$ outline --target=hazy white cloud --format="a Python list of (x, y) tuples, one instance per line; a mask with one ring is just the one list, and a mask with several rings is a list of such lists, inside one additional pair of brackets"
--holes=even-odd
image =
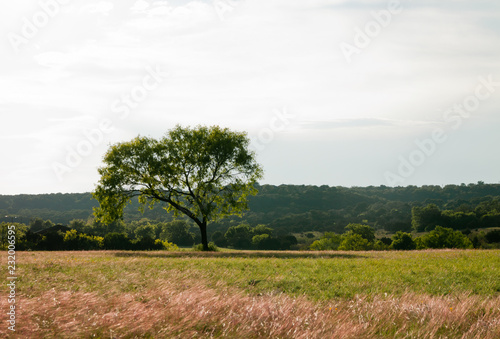
[[(497, 182), (500, 162), (477, 150), (487, 149), (498, 140), (494, 127), (500, 123), (496, 111), (500, 102), (500, 59), (500, 5), (492, 0), (475, 2), (457, 1), (401, 1), (401, 10), (391, 16), (389, 24), (368, 36), (370, 42), (353, 55), (349, 64), (339, 45), (343, 43), (353, 44), (388, 8), (388, 1), (281, 0), (209, 1), (75, 1), (62, 6), (45, 22), (34, 22), (34, 15), (43, 11), (39, 3), (15, 2), (0, 5), (1, 35), (16, 34), (24, 39), (17, 52), (7, 38), (0, 42), (0, 110), (6, 113), (0, 140), (11, 140), (0, 145), (1, 156), (12, 160), (1, 168), (0, 194), (91, 190), (97, 178), (96, 168), (109, 143), (132, 138), (138, 134), (159, 136), (176, 124), (218, 124), (247, 131), (261, 145), (257, 152), (266, 170), (265, 182), (343, 185), (387, 184), (384, 173), (398, 167), (399, 157), (408, 157), (415, 148), (415, 140), (431, 138), (434, 129), (442, 128), (448, 138), (403, 184), (429, 184), (480, 180)], [(59, 180), (53, 169), (54, 162), (65, 163), (69, 148), (75, 149), (107, 120), (114, 128), (112, 133), (102, 132), (102, 138), (82, 160)], [(447, 111), (473, 97), (481, 76), (494, 78), (493, 91), (467, 118)], [(170, 71), (154, 89), (143, 91), (148, 67)], [(284, 107), (294, 114), (293, 121), (283, 126), (275, 122), (275, 111)], [(130, 109), (124, 119), (116, 106), (125, 105)], [(469, 157), (484, 167), (465, 166)], [(271, 129), (271, 138), (261, 139)]]

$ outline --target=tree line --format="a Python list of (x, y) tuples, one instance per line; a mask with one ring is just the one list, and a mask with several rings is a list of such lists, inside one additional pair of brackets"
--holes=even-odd
[[(147, 219), (126, 223), (122, 221), (117, 221), (106, 225), (94, 220), (85, 221), (77, 219), (70, 222), (68, 226), (56, 225), (49, 220), (35, 218), (27, 225), (19, 223), (13, 223), (16, 227), (16, 245), (19, 250), (97, 250), (101, 249), (110, 250), (172, 250), (181, 247), (196, 247), (200, 242), (200, 236), (193, 224), (186, 220), (176, 220), (168, 222), (153, 223)], [(218, 246), (239, 249), (280, 250), (291, 250), (297, 243), (297, 239), (291, 235), (282, 236), (276, 235), (273, 229), (264, 225), (253, 227), (243, 223), (238, 225), (231, 226), (225, 233), (218, 231), (212, 234), (210, 247), (215, 250)], [(2, 222), (0, 226), (0, 249), (5, 249), (7, 245), (7, 230), (10, 223)]]
[(484, 231), (478, 232), (464, 232), (440, 226), (436, 226), (427, 233), (419, 236), (414, 236), (414, 234), (401, 231), (396, 232), (391, 238), (383, 237), (377, 239), (373, 228), (367, 225), (357, 224), (350, 224), (346, 226), (346, 232), (342, 234), (338, 234), (331, 232), (326, 232), (319, 240), (315, 240), (308, 248), (312, 250), (337, 250), (350, 251), (383, 250), (412, 250), (435, 249), (445, 249), (500, 248), (500, 230), (493, 230), (486, 233)]
[[(257, 195), (249, 197), (249, 210), (240, 217), (233, 216), (212, 224), (209, 230), (209, 236), (218, 231), (224, 234), (230, 227), (244, 222), (253, 228), (262, 223), (272, 228), (276, 235), (284, 236), (290, 233), (300, 233), (312, 231), (342, 233), (349, 223), (363, 223), (376, 229), (392, 232), (428, 231), (436, 225), (456, 229), (471, 229), (500, 227), (500, 185), (480, 183), (467, 185), (427, 186), (419, 187), (413, 186), (392, 188), (383, 186), (357, 187), (348, 188), (344, 187), (285, 185), (256, 185)], [(32, 219), (39, 218), (59, 224), (68, 225), (72, 220), (79, 219), (92, 224), (93, 208), (99, 206), (90, 193), (76, 193), (74, 194), (55, 194), (0, 196), (0, 221), (29, 224)], [(171, 222), (175, 218), (159, 206), (139, 212), (139, 205), (136, 200), (124, 209), (124, 223), (129, 224), (146, 219), (153, 223)]]

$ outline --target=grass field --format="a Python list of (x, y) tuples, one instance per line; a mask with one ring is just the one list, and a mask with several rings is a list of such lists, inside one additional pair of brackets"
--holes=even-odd
[[(235, 251), (211, 253), (191, 252), (134, 252), (112, 251), (76, 252), (17, 252), (17, 310), (16, 337), (53, 338), (176, 338), (204, 338), (211, 337), (250, 338), (500, 338), (500, 250), (471, 251), (447, 250), (442, 251), (386, 252), (255, 252)], [(7, 297), (0, 299), (1, 319), (0, 336), (10, 335), (6, 323)], [(3, 296), (7, 293), (6, 285), (2, 284)]]

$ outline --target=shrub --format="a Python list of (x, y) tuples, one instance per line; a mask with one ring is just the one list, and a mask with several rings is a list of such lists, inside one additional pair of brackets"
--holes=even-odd
[(279, 241), (279, 249), (283, 250), (287, 250), (290, 249), (298, 244), (298, 241), (296, 237), (292, 235), (288, 235), (284, 236), (281, 236), (276, 239)]
[(371, 227), (367, 225), (351, 223), (344, 228), (349, 232), (344, 233), (347, 234), (351, 232), (354, 234), (358, 234), (369, 242), (374, 242), (375, 238), (375, 230)]
[(142, 250), (160, 250), (164, 249), (163, 243), (162, 241), (156, 242), (156, 240), (151, 237), (142, 237), (144, 238), (134, 240), (131, 242), (132, 246), (132, 249), (141, 251)]
[(500, 241), (500, 230), (493, 230), (485, 234), (485, 238), (488, 243), (499, 243)]
[(363, 238), (360, 234), (350, 231), (342, 235), (342, 241), (337, 249), (347, 251), (358, 251), (367, 250), (371, 249), (372, 245), (367, 239)]
[(319, 250), (317, 251), (326, 250), (338, 250), (339, 246), (342, 241), (342, 237), (339, 235), (332, 232), (326, 232), (324, 236), (320, 239), (315, 241), (311, 244), (309, 248), (312, 250)]
[(167, 241), (163, 241), (160, 239), (156, 239), (155, 242), (155, 247), (158, 247), (156, 248), (170, 251), (175, 251), (179, 249), (177, 245)]
[(455, 231), (450, 228), (445, 228), (440, 226), (436, 226), (436, 228), (432, 231), (427, 234), (422, 236), (415, 239), (417, 249), (434, 248), (434, 249), (445, 248), (461, 248), (459, 249), (473, 248), (473, 245), (469, 238), (459, 231)]
[(78, 233), (74, 228), (73, 230), (67, 231), (64, 236), (63, 240), (64, 244), (64, 248), (70, 250), (96, 250), (104, 248), (104, 237), (93, 236), (82, 233)]
[(193, 246), (195, 239), (195, 234), (190, 231), (191, 227), (191, 224), (184, 220), (175, 220), (165, 224), (163, 230), (160, 234), (160, 238), (176, 244), (180, 246)]
[(395, 249), (396, 250), (412, 250), (416, 249), (416, 245), (414, 240), (412, 234), (400, 231), (397, 232), (397, 233), (392, 236), (392, 241), (391, 248)]
[(63, 250), (65, 249), (64, 246), (63, 240), (65, 235), (63, 232), (59, 231), (60, 232), (49, 232), (42, 236), (42, 239), (38, 242), (37, 246), (37, 250), (46, 250), (50, 251)]
[[(215, 242), (209, 242), (208, 245), (208, 251), (218, 252), (219, 250), (219, 248), (213, 243)], [(193, 246), (193, 250), (198, 251), (203, 251), (203, 244), (198, 244)]]
[(385, 237), (383, 237), (379, 239), (380, 241), (386, 245), (390, 246), (391, 245), (393, 240), (391, 238)]
[(211, 237), (212, 242), (213, 242), (218, 246), (222, 247), (226, 247), (227, 246), (227, 242), (226, 239), (221, 231), (217, 231), (213, 233)]
[(251, 241), (253, 236), (251, 230), (250, 226), (246, 224), (241, 224), (237, 226), (232, 226), (228, 228), (227, 232), (225, 233), (225, 237), (227, 241), (228, 246), (239, 249), (249, 249), (251, 246)]
[(109, 233), (104, 236), (104, 248), (108, 250), (127, 250), (132, 248), (132, 245), (127, 235), (126, 234), (113, 232), (114, 233)]
[(385, 251), (390, 249), (390, 245), (387, 244), (381, 240), (376, 240), (374, 244), (373, 245), (373, 249), (377, 251)]

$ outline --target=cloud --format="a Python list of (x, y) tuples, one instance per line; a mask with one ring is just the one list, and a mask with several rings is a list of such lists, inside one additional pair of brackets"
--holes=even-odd
[(130, 9), (131, 11), (138, 12), (142, 12), (146, 10), (146, 9), (150, 7), (150, 5), (147, 1), (143, 0), (139, 0), (134, 3), (134, 4)]
[(110, 12), (114, 9), (114, 5), (112, 2), (106, 1), (102, 1), (84, 6), (81, 8), (81, 12), (86, 12), (94, 14), (95, 13), (101, 14), (105, 16), (108, 16)]
[[(297, 115), (296, 123), (281, 134), (297, 138), (298, 144), (321, 137), (321, 142), (327, 145), (342, 138), (363, 145), (377, 137), (387, 140), (386, 151), (397, 159), (407, 137), (411, 146), (412, 138), (427, 133), (440, 124), (444, 111), (474, 92), (478, 76), (491, 74), (500, 82), (500, 24), (500, 5), (495, 2), (436, 1), (401, 2), (405, 9), (348, 64), (338, 46), (341, 41), (352, 43), (358, 28), (362, 30), (373, 17), (371, 13), (386, 8), (387, 1), (276, 0), (230, 1), (232, 8), (221, 19), (212, 1), (144, 1), (126, 2), (93, 1), (67, 3), (57, 16), (38, 31), (22, 54), (17, 54), (8, 46), (0, 56), (0, 111), (5, 112), (3, 137), (16, 138), (16, 145), (0, 145), (0, 152), (11, 155), (22, 153), (48, 163), (63, 156), (68, 143), (78, 141), (84, 128), (90, 128), (104, 117), (114, 118), (111, 105), (141, 83), (147, 66), (169, 69), (172, 75), (135, 108), (126, 120), (116, 121), (117, 132), (108, 137), (112, 142), (140, 134), (160, 135), (175, 124), (216, 124), (247, 130), (256, 135), (271, 123), (274, 109), (286, 106)], [(500, 88), (467, 123), (479, 149), (484, 146), (482, 129), (486, 126), (498, 126), (498, 118), (492, 118), (500, 100)], [(24, 16), (29, 19), (40, 7), (12, 2), (0, 6), (0, 16), (7, 32), (20, 32)], [(79, 167), (65, 185), (82, 184), (91, 169), (100, 165), (97, 159)], [(278, 159), (280, 154), (292, 154), (286, 143), (275, 142), (265, 146), (270, 157)], [(43, 179), (32, 176), (17, 179), (31, 181), (40, 191), (51, 191)], [(268, 168), (275, 178), (288, 168)], [(302, 173), (293, 170), (288, 176), (299, 182)], [(453, 150), (447, 156), (451, 164), (460, 150)], [(16, 190), (9, 181), (0, 181), (0, 186)], [(20, 167), (29, 166), (29, 162), (16, 157)], [(92, 157), (99, 158), (103, 149), (96, 149)], [(329, 184), (329, 177), (317, 178)], [(492, 168), (500, 168), (499, 164), (492, 161)], [(360, 145), (355, 152), (364, 152)], [(43, 150), (33, 148), (38, 143)]]

